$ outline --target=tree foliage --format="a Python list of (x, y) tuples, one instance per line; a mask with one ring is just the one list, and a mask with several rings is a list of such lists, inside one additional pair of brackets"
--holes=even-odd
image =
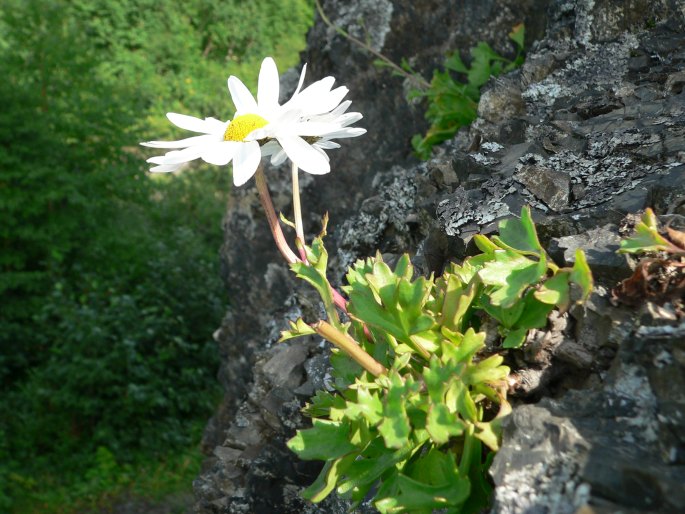
[(171, 134), (163, 114), (170, 111), (227, 119), (232, 111), (225, 85), (226, 76), (236, 73), (252, 84), (263, 55), (274, 55), (282, 69), (295, 63), (313, 13), (308, 0), (260, 1), (192, 0), (180, 3), (169, 0), (5, 0), (0, 15), (0, 136), (0, 441), (0, 511), (11, 510), (14, 499), (41, 495), (40, 476), (77, 477), (94, 465), (98, 451), (111, 451), (120, 462), (171, 452), (191, 441), (191, 428), (207, 418), (218, 393), (215, 377), (218, 356), (210, 335), (218, 325), (226, 303), (218, 277), (218, 249), (221, 243), (221, 219), (231, 179), (224, 172), (207, 166), (176, 176), (150, 177), (139, 141)]

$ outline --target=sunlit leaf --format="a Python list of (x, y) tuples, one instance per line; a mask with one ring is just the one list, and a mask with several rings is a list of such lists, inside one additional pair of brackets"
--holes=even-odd
[(450, 437), (461, 435), (465, 427), (462, 421), (457, 417), (456, 413), (451, 413), (444, 403), (439, 403), (429, 406), (428, 415), (426, 423), (426, 428), (430, 435), (432, 440), (437, 444), (446, 444)]
[(287, 446), (303, 460), (325, 460), (338, 458), (354, 450), (355, 446), (350, 443), (348, 439), (349, 431), (349, 426), (343, 423), (324, 420), (315, 418), (313, 421), (313, 427), (309, 429), (299, 430), (296, 435), (287, 442)]
[(592, 274), (586, 259), (585, 254), (582, 249), (576, 249), (575, 260), (570, 276), (571, 281), (580, 286), (582, 293), (581, 301), (584, 301), (588, 298), (592, 291), (594, 282)]
[(559, 272), (544, 282), (534, 294), (535, 298), (544, 303), (548, 304), (555, 305), (563, 311), (567, 310), (570, 302), (569, 297), (569, 281), (571, 274), (567, 272)]
[(670, 246), (669, 241), (659, 234), (656, 216), (652, 210), (648, 208), (645, 211), (640, 222), (636, 225), (634, 234), (630, 237), (621, 240), (619, 253), (638, 253), (653, 252), (667, 250)]
[(521, 211), (521, 215), (520, 219), (512, 218), (501, 221), (499, 225), (499, 236), (493, 236), (492, 240), (498, 243), (502, 243), (503, 248), (509, 248), (538, 255), (545, 253), (539, 241), (531, 213), (530, 207), (524, 206)]

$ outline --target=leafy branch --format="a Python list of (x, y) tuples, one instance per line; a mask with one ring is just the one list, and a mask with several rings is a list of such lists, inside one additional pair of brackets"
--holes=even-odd
[[(321, 331), (322, 321), (310, 325), (299, 319), (283, 335), (283, 340), (316, 332), (336, 345), (331, 361), (336, 391), (319, 391), (303, 411), (313, 418), (313, 427), (298, 432), (287, 445), (302, 458), (326, 461), (320, 476), (303, 494), (314, 503), (322, 500), (333, 491), (357, 504), (371, 494), (380, 513), (428, 512), (441, 508), (448, 512), (477, 512), (487, 506), (492, 489), (487, 478), (488, 467), (499, 446), (502, 418), (511, 411), (506, 398), (508, 369), (501, 354), (488, 355), (485, 348), (487, 317), (498, 322), (498, 339), (503, 348), (521, 347), (530, 329), (543, 327), (552, 309), (566, 310), (570, 306), (571, 289), (577, 286), (581, 302), (592, 292), (592, 277), (582, 251), (578, 251), (573, 268), (560, 268), (550, 261), (539, 242), (529, 208), (522, 209), (521, 218), (501, 222), (499, 237), (476, 236), (481, 254), (466, 259), (462, 264), (451, 264), (440, 278), (416, 277), (408, 255), (403, 255), (392, 270), (380, 256), (358, 261), (348, 271), (344, 292), (349, 296), (347, 324), (334, 320), (331, 332)], [(317, 273), (303, 274), (304, 262), (291, 265), (322, 294), (327, 311), (332, 310), (325, 273), (323, 241), (319, 236), (307, 252)], [(350, 354), (343, 342), (368, 357)]]
[(319, 0), (315, 0), (316, 8), (325, 24), (347, 39), (373, 55), (385, 66), (393, 70), (395, 73), (408, 79), (413, 83), (417, 83), (421, 87), (425, 89), (429, 88), (430, 84), (418, 74), (406, 70), (381, 53), (372, 48), (370, 45), (353, 36), (342, 28), (336, 25), (327, 17)]
[[(415, 135), (412, 139), (412, 145), (417, 155), (424, 160), (430, 158), (433, 146), (452, 138), (461, 127), (470, 125), (476, 118), (481, 89), (490, 79), (519, 67), (524, 61), (524, 46), (525, 30), (523, 24), (518, 24), (508, 36), (516, 47), (516, 56), (512, 61), (496, 53), (486, 42), (480, 42), (470, 50), (471, 60), (470, 66), (466, 66), (457, 51), (444, 60), (444, 71), (435, 70), (429, 87), (422, 90), (418, 89), (410, 91), (409, 98), (427, 97), (429, 105), (425, 115), (426, 119), (431, 122), (431, 126), (425, 136)], [(454, 75), (463, 76), (466, 80), (455, 80)]]

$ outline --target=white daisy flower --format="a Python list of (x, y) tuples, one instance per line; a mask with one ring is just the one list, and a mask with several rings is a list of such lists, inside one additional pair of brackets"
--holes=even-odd
[(217, 165), (225, 165), (233, 161), (233, 179), (236, 186), (242, 185), (254, 174), (261, 159), (262, 153), (258, 142), (245, 139), (254, 130), (268, 125), (269, 119), (275, 115), (278, 108), (279, 80), (275, 64), (271, 58), (266, 58), (262, 64), (259, 76), (257, 102), (241, 81), (232, 75), (228, 80), (228, 88), (237, 110), (233, 120), (225, 122), (212, 118), (199, 119), (194, 117), (175, 113), (167, 113), (168, 119), (180, 128), (204, 134), (176, 141), (152, 141), (141, 144), (155, 148), (176, 149), (161, 156), (153, 157), (146, 161), (156, 165), (149, 171), (158, 172), (169, 172), (178, 170), (184, 163), (200, 158), (206, 162)]
[[(338, 139), (356, 137), (366, 133), (366, 129), (348, 126), (363, 118), (361, 113), (354, 112), (350, 113), (345, 112), (351, 104), (349, 100), (342, 103), (329, 112), (322, 114), (318, 114), (312, 115), (307, 112), (300, 111), (301, 119), (306, 120), (311, 123), (321, 123), (331, 128), (328, 131), (316, 137), (312, 136), (304, 139), (306, 142), (323, 156), (328, 163), (329, 158), (324, 150), (340, 148), (340, 144), (336, 143), (331, 139)], [(283, 163), (289, 156), (284, 149), (279, 149), (272, 154), (271, 161), (272, 165), (277, 166)], [(330, 172), (330, 166), (319, 168), (318, 175)], [(317, 174), (316, 170), (308, 172)], [(308, 104), (303, 102), (303, 108)], [(293, 161), (297, 165), (297, 161)]]
[(199, 119), (194, 117), (175, 113), (167, 113), (168, 119), (178, 127), (203, 134), (176, 141), (152, 141), (141, 144), (155, 148), (173, 149), (164, 155), (150, 158), (147, 162), (157, 165), (149, 171), (158, 172), (170, 172), (179, 169), (183, 164), (198, 158), (215, 165), (226, 165), (233, 160), (233, 179), (236, 186), (242, 185), (254, 175), (262, 156), (272, 156), (272, 161), (284, 160), (283, 154), (288, 157), (300, 168), (309, 173), (321, 174), (330, 172), (328, 157), (322, 149), (337, 147), (330, 139), (341, 137), (352, 137), (365, 133), (364, 129), (345, 128), (362, 117), (357, 113), (343, 114), (351, 102), (340, 103), (348, 90), (344, 86), (331, 90), (335, 79), (330, 77), (320, 80), (301, 90), (307, 65), (303, 68), (298, 86), (292, 98), (282, 106), (278, 105), (279, 91), (279, 78), (277, 68), (272, 58), (268, 57), (263, 60), (259, 75), (257, 101), (237, 77), (231, 76), (228, 80), (228, 88), (236, 108), (233, 120), (225, 122), (212, 118)]

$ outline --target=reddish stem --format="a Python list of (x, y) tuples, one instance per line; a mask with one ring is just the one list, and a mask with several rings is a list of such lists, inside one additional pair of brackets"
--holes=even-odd
[(261, 203), (263, 207), (274, 239), (279, 250), (287, 262), (292, 264), (298, 262), (298, 258), (289, 246), (286, 240), (282, 230), (271, 199), (261, 163), (260, 164), (255, 174), (255, 180)]

